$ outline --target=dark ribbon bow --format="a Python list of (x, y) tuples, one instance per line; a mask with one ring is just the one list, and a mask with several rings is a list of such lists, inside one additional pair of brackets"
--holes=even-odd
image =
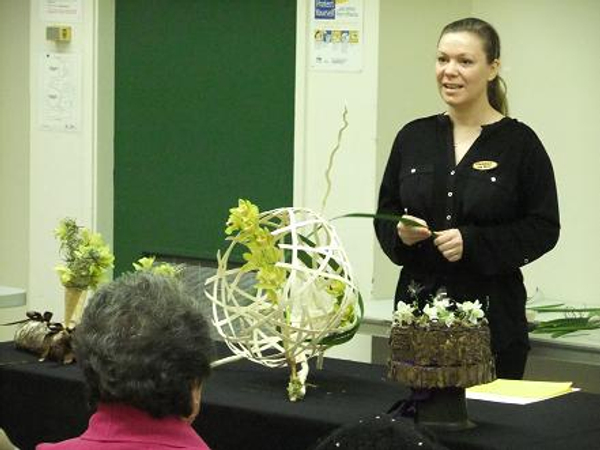
[(1, 326), (7, 326), (19, 324), (24, 323), (30, 320), (49, 323), (53, 313), (47, 311), (42, 314), (42, 313), (35, 311), (27, 311), (26, 314), (27, 318), (12, 322), (1, 324)]
[(45, 311), (42, 315), (40, 312), (34, 311), (29, 311), (25, 313), (29, 319), (32, 320), (43, 322), (47, 322), (49, 323), (53, 315), (53, 313), (48, 311)]
[(71, 329), (64, 327), (62, 323), (58, 322), (53, 322), (47, 324), (48, 329), (50, 333), (51, 334), (55, 334), (62, 331), (71, 331)]
[(71, 329), (64, 327), (62, 323), (56, 322), (50, 322), (53, 315), (53, 313), (49, 311), (45, 311), (43, 314), (37, 311), (27, 311), (26, 314), (27, 318), (12, 322), (1, 324), (1, 326), (7, 326), (19, 324), (24, 323), (30, 321), (36, 321), (46, 323), (48, 330), (51, 334), (54, 334), (64, 330), (68, 331), (72, 331)]

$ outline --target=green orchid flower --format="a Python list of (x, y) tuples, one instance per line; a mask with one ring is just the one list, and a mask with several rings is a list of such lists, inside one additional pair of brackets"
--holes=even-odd
[(156, 256), (149, 256), (147, 257), (142, 257), (132, 264), (136, 272), (137, 271), (146, 271), (154, 273), (160, 275), (170, 277), (178, 277), (181, 273), (183, 269), (183, 265), (176, 265), (164, 262), (156, 263)]
[(345, 285), (342, 281), (338, 280), (331, 280), (331, 281), (327, 287), (327, 292), (338, 299), (342, 297), (345, 291)]
[(253, 237), (259, 227), (259, 211), (258, 207), (247, 200), (239, 199), (237, 208), (230, 208), (230, 215), (227, 221), (227, 227), (225, 232), (228, 236), (238, 231), (238, 235), (234, 239), (243, 243), (246, 242)]

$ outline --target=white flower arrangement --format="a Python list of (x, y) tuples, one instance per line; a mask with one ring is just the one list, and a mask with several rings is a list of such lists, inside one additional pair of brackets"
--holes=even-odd
[(446, 293), (442, 291), (437, 294), (433, 299), (422, 308), (420, 309), (416, 300), (412, 303), (398, 302), (396, 309), (393, 315), (394, 324), (401, 326), (409, 326), (428, 327), (434, 324), (443, 325), (447, 327), (458, 326), (474, 327), (479, 326), (486, 321), (483, 306), (478, 300), (472, 301), (457, 302), (450, 298)]

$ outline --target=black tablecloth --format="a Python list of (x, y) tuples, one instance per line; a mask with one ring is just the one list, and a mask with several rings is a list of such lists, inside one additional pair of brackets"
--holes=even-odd
[[(385, 381), (385, 367), (326, 358), (324, 370), (310, 369), (308, 393), (303, 401), (295, 403), (288, 402), (285, 390), (288, 376), (286, 369), (267, 369), (247, 361), (240, 361), (217, 368), (205, 386), (201, 413), (194, 426), (213, 450), (306, 450), (319, 438), (340, 425), (387, 411), (389, 407), (409, 393), (404, 387)], [(11, 343), (1, 343), (0, 348), (0, 425), (22, 450), (32, 449), (37, 442), (61, 440), (81, 434), (86, 427), (90, 413), (86, 405), (82, 376), (77, 365), (64, 366), (51, 362), (38, 363), (34, 356), (15, 350)], [(578, 392), (525, 406), (499, 404), (477, 401), (468, 401), (469, 416), (479, 426), (470, 430), (438, 434), (439, 440), (452, 449), (600, 449), (600, 396)]]

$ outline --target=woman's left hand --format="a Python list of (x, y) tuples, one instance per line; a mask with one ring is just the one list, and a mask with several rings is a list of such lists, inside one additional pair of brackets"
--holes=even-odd
[(436, 232), (436, 237), (433, 242), (438, 249), (448, 261), (453, 262), (459, 261), (463, 255), (463, 241), (461, 233), (458, 229), (450, 229)]

